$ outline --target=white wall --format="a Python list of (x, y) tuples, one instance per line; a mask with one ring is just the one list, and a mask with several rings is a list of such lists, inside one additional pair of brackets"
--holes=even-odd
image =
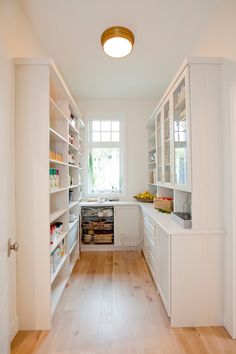
[(218, 8), (212, 16), (211, 20), (203, 30), (201, 35), (193, 50), (192, 55), (201, 56), (218, 56), (226, 58), (226, 62), (223, 74), (224, 131), (224, 156), (225, 164), (222, 168), (224, 169), (224, 194), (225, 198), (223, 202), (225, 207), (225, 223), (226, 233), (224, 254), (225, 258), (224, 281), (224, 305), (225, 311), (224, 315), (226, 328), (233, 337), (236, 338), (236, 206), (235, 204), (236, 196), (236, 99), (236, 1), (234, 0), (225, 0), (220, 3)]
[[(19, 5), (19, 1), (15, 0), (0, 0), (0, 45), (2, 53), (8, 58), (20, 56), (42, 56), (43, 52), (37, 40), (34, 36), (32, 28), (24, 15)], [(1, 89), (0, 96), (1, 104), (5, 104), (2, 108), (6, 113), (4, 117), (1, 116), (1, 119), (5, 119), (8, 123), (5, 127), (4, 135), (10, 143), (7, 150), (8, 156), (8, 166), (5, 166), (8, 180), (9, 180), (8, 201), (10, 205), (6, 205), (6, 209), (10, 208), (11, 212), (9, 236), (14, 242), (15, 238), (15, 172), (15, 132), (14, 109), (14, 67), (11, 61), (8, 61), (8, 69), (0, 67), (0, 71), (5, 70), (9, 87), (5, 89)], [(10, 316), (11, 338), (13, 338), (18, 330), (17, 302), (16, 271), (16, 258), (14, 252), (9, 260), (10, 274), (10, 291), (11, 295), (10, 304)], [(4, 141), (1, 139), (0, 143), (2, 152), (5, 151)]]
[(78, 99), (77, 102), (83, 116), (83, 118), (86, 122), (86, 115), (96, 113), (100, 114), (125, 113), (126, 117), (127, 141), (127, 198), (130, 199), (137, 193), (141, 191), (147, 190), (147, 146), (147, 141), (146, 124), (147, 120), (154, 108), (156, 101), (152, 100), (138, 99)]
[(29, 22), (21, 8), (18, 0), (0, 0), (0, 37), (3, 43), (9, 58), (19, 56), (17, 57), (43, 56), (43, 51), (37, 38), (35, 38), (34, 32)]

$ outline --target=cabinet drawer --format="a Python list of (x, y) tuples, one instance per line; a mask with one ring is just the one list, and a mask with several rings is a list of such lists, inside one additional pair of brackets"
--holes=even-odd
[(149, 217), (145, 216), (144, 217), (144, 227), (148, 229), (146, 230), (150, 230), (150, 233), (153, 233), (155, 229), (155, 225), (151, 219)]
[(155, 271), (156, 265), (156, 261), (152, 253), (150, 252), (148, 252), (148, 256), (147, 263), (149, 267), (149, 268), (154, 280), (155, 280), (156, 276)]

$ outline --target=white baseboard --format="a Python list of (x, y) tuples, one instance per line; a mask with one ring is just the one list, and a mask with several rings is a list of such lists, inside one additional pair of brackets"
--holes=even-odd
[(19, 319), (17, 315), (11, 323), (10, 330), (10, 337), (11, 341), (13, 340), (19, 330)]

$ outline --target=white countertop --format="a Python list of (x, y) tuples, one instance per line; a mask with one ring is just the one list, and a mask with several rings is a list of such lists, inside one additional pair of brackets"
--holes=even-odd
[(156, 222), (164, 231), (170, 235), (202, 234), (210, 234), (214, 233), (218, 234), (222, 234), (223, 232), (222, 230), (202, 231), (190, 229), (185, 229), (174, 220), (170, 214), (163, 213), (154, 208), (153, 203), (148, 203), (138, 202), (134, 200), (120, 201), (107, 201), (102, 203), (96, 202), (81, 202), (80, 204), (83, 208), (83, 206), (98, 207), (98, 206), (102, 207), (111, 206), (122, 206), (135, 205), (140, 207), (143, 211), (148, 214), (148, 216), (152, 218), (154, 222)]

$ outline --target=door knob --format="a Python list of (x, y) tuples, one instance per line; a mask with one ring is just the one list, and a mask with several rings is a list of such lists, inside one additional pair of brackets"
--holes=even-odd
[(12, 245), (11, 240), (10, 238), (8, 241), (8, 257), (10, 257), (12, 249), (13, 250), (16, 252), (18, 251), (19, 247), (18, 243), (16, 242), (15, 241)]

